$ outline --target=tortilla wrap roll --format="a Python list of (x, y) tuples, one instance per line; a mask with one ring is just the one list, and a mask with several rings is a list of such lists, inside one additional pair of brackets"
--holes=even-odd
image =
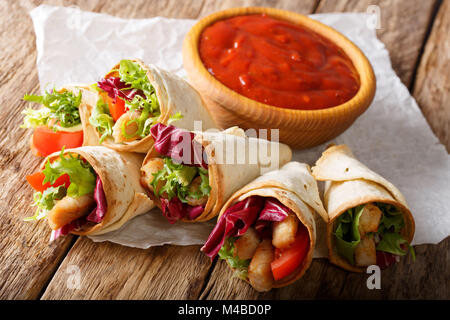
[[(139, 182), (139, 169), (143, 159), (143, 155), (119, 152), (100, 146), (86, 146), (73, 149), (68, 149), (63, 152), (50, 155), (42, 163), (39, 172), (34, 175), (41, 176), (40, 191), (35, 193), (35, 200), (39, 210), (34, 217), (27, 218), (26, 220), (37, 220), (46, 218), (52, 230), (52, 240), (59, 236), (71, 233), (79, 235), (98, 235), (118, 229), (126, 222), (134, 217), (147, 212), (154, 207), (153, 201), (146, 194)], [(39, 184), (26, 177), (35, 190), (39, 190)], [(49, 180), (42, 180), (45, 176)]]
[[(290, 147), (284, 144), (256, 138), (246, 137), (242, 129), (234, 127), (221, 132), (191, 132), (176, 127), (157, 124), (150, 129), (156, 142), (145, 158), (141, 170), (141, 182), (149, 191), (149, 195), (171, 223), (181, 220), (185, 222), (201, 222), (209, 220), (217, 216), (222, 206), (231, 195), (240, 188), (260, 175), (266, 170), (273, 170), (290, 161), (292, 154)], [(182, 153), (189, 156), (181, 157)]]
[[(117, 151), (147, 153), (153, 144), (153, 140), (149, 132), (151, 125), (157, 123), (167, 124), (173, 121), (180, 127), (189, 130), (194, 130), (194, 121), (201, 121), (202, 130), (216, 128), (215, 123), (201, 97), (197, 91), (186, 81), (180, 77), (152, 65), (145, 65), (141, 60), (133, 59), (131, 60), (123, 60), (115, 66), (103, 79), (93, 86), (84, 86), (84, 90), (92, 91), (94, 96), (86, 94), (87, 102), (81, 108), (82, 122), (91, 129), (86, 130), (86, 145), (103, 145)], [(139, 74), (140, 78), (135, 76), (138, 80), (134, 80), (129, 83), (123, 80), (124, 76), (120, 72), (124, 69), (123, 73), (129, 78), (133, 78), (134, 74)], [(102, 101), (105, 106), (97, 105), (98, 100)], [(146, 90), (140, 88), (144, 82)], [(128, 70), (132, 68), (138, 68), (138, 71)], [(136, 96), (145, 98), (137, 100)], [(140, 101), (139, 107), (135, 106)], [(147, 110), (141, 106), (146, 106)]]
[(399, 260), (400, 256), (406, 255), (408, 247), (412, 250), (410, 244), (414, 236), (415, 224), (413, 217), (403, 195), (392, 183), (373, 171), (357, 160), (348, 146), (344, 145), (337, 145), (329, 148), (325, 151), (312, 169), (313, 176), (320, 181), (325, 181), (324, 202), (329, 217), (326, 236), (330, 262), (349, 271), (358, 272), (364, 272), (367, 266), (376, 264), (383, 268)]
[(212, 260), (218, 253), (220, 258), (225, 259), (238, 276), (249, 283), (258, 291), (267, 291), (271, 289), (287, 286), (302, 277), (311, 263), (316, 243), (316, 226), (315, 219), (327, 218), (326, 213), (321, 201), (317, 184), (311, 173), (309, 165), (297, 162), (289, 162), (279, 169), (267, 173), (259, 177), (233, 194), (220, 211), (217, 224), (202, 249)]

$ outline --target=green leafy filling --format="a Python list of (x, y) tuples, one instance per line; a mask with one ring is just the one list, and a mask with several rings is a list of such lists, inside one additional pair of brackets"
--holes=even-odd
[[(121, 60), (118, 69), (114, 70), (118, 72), (121, 81), (128, 85), (121, 90), (126, 90), (135, 89), (143, 92), (146, 97), (136, 94), (131, 101), (124, 100), (127, 111), (139, 113), (139, 117), (123, 123), (120, 128), (123, 137), (129, 139), (138, 136), (142, 138), (150, 135), (150, 128), (157, 122), (161, 115), (159, 102), (156, 95), (156, 91), (149, 81), (145, 70), (141, 68), (139, 64), (129, 60)], [(102, 134), (100, 143), (108, 136), (112, 136), (112, 127), (114, 123), (107, 107), (97, 108), (97, 113), (91, 116), (90, 121)], [(168, 125), (174, 121), (179, 120), (183, 117), (179, 111), (168, 119)], [(126, 128), (134, 122), (137, 126), (136, 131), (131, 135), (126, 132)], [(101, 91), (95, 83), (92, 87), (94, 91)]]
[(401, 246), (406, 244), (412, 254), (413, 260), (415, 260), (415, 255), (413, 247), (409, 245), (408, 241), (403, 238), (400, 234), (400, 231), (405, 227), (404, 218), (402, 212), (396, 207), (392, 205), (388, 204), (380, 203), (375, 203), (379, 207), (383, 214), (380, 223), (377, 233), (381, 238), (381, 239), (376, 248), (377, 250), (386, 252), (401, 256), (407, 255), (408, 250), (401, 249)]
[(88, 194), (93, 193), (96, 185), (96, 176), (95, 172), (90, 164), (81, 159), (79, 155), (75, 157), (71, 154), (64, 155), (62, 149), (59, 157), (60, 158), (52, 162), (48, 160), (43, 171), (45, 177), (43, 184), (49, 182), (53, 185), (57, 179), (64, 174), (68, 175), (70, 179), (70, 184), (67, 190), (67, 195), (71, 197), (79, 197)]
[(241, 279), (247, 279), (248, 273), (248, 267), (250, 263), (250, 259), (244, 260), (240, 259), (237, 254), (234, 243), (238, 237), (230, 237), (225, 240), (224, 244), (221, 248), (218, 253), (220, 259), (226, 260), (230, 266), (235, 272), (235, 276)]
[[(163, 157), (164, 165), (162, 169), (153, 174), (154, 178), (151, 184), (153, 188), (156, 198), (166, 193), (169, 200), (176, 196), (184, 203), (188, 203), (188, 198), (195, 199), (199, 199), (205, 196), (209, 196), (211, 188), (209, 182), (208, 170), (200, 167), (188, 166), (174, 162), (170, 157)], [(190, 188), (191, 183), (197, 176), (201, 176), (201, 182), (199, 188)], [(165, 184), (157, 191), (157, 187), (160, 181)]]
[(38, 192), (40, 191), (34, 193), (34, 201), (32, 206), (38, 207), (34, 216), (28, 217), (23, 220), (27, 221), (38, 220), (46, 217), (48, 213), (54, 206), (56, 200), (61, 200), (67, 194), (67, 190), (63, 185), (56, 187), (50, 187), (42, 192)]
[(354, 250), (361, 240), (358, 228), (359, 224), (359, 219), (363, 211), (364, 206), (358, 206), (358, 207), (349, 209), (343, 214), (338, 218), (338, 224), (334, 234), (336, 237), (336, 246), (339, 254), (345, 258), (353, 265), (355, 264), (354, 259)]
[[(376, 250), (391, 253), (396, 255), (403, 256), (407, 254), (407, 250), (402, 250), (401, 245), (407, 244), (414, 260), (415, 254), (413, 248), (408, 243), (399, 233), (405, 225), (403, 215), (401, 211), (393, 205), (381, 203), (375, 203), (382, 212), (382, 217), (377, 232), (371, 235), (378, 234), (381, 239), (377, 245)], [(337, 226), (334, 233), (336, 241), (336, 247), (339, 254), (347, 260), (350, 264), (354, 265), (354, 250), (361, 240), (358, 228), (359, 224), (359, 219), (365, 206), (359, 206), (348, 210), (337, 219)]]
[(106, 137), (111, 136), (113, 132), (114, 121), (110, 114), (107, 106), (103, 99), (99, 98), (97, 102), (96, 106), (93, 110), (89, 119), (89, 121), (93, 126), (97, 128), (97, 130), (101, 136), (99, 142), (102, 143)]
[(70, 91), (59, 92), (54, 89), (50, 92), (45, 92), (42, 96), (26, 94), (23, 99), (30, 102), (40, 103), (45, 107), (37, 110), (30, 108), (26, 109), (21, 113), (25, 115), (22, 128), (35, 128), (44, 125), (49, 125), (50, 120), (54, 120), (52, 126), (57, 124), (61, 127), (66, 128), (72, 127), (80, 124), (81, 120), (79, 112), (79, 106), (81, 102), (82, 96), (81, 92), (76, 96)]

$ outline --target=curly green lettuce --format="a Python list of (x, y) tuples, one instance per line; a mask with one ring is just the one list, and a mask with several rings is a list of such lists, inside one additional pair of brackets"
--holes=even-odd
[[(137, 94), (130, 100), (124, 100), (127, 111), (134, 112), (140, 115), (138, 118), (123, 122), (120, 128), (122, 136), (128, 139), (136, 137), (144, 138), (150, 134), (150, 128), (157, 123), (161, 115), (159, 102), (154, 88), (148, 79), (146, 71), (137, 63), (130, 60), (121, 60), (117, 69), (113, 70), (118, 72), (120, 80), (127, 85), (121, 90), (127, 90), (134, 89), (142, 92), (144, 96)], [(90, 122), (99, 130), (102, 137), (100, 143), (107, 137), (112, 135), (112, 127), (114, 124), (107, 108), (97, 108), (96, 113), (92, 116)], [(183, 117), (179, 111), (168, 119), (168, 124), (181, 119)], [(137, 130), (131, 135), (127, 133), (127, 127), (134, 123), (137, 125)], [(93, 85), (92, 90), (100, 91), (97, 85)]]
[(54, 89), (52, 91), (46, 92), (42, 96), (34, 95), (30, 95), (26, 94), (23, 99), (26, 101), (38, 103), (44, 106), (43, 108), (36, 110), (29, 108), (26, 109), (21, 113), (25, 115), (22, 128), (35, 128), (39, 126), (45, 125), (49, 126), (52, 123), (51, 127), (56, 130), (52, 125), (58, 125), (59, 127), (68, 128), (81, 124), (81, 120), (79, 112), (79, 106), (81, 102), (82, 96), (81, 92), (77, 95), (69, 91), (59, 92)]
[[(398, 208), (393, 205), (382, 203), (375, 203), (379, 207), (383, 214), (380, 223), (377, 233), (381, 239), (376, 248), (378, 251), (382, 251), (394, 254), (395, 255), (403, 256), (410, 252), (415, 261), (415, 253), (413, 247), (409, 245), (408, 241), (403, 238), (400, 234), (405, 225), (403, 214)], [(407, 246), (408, 250), (401, 249), (405, 245)]]
[(244, 280), (247, 279), (248, 273), (248, 267), (250, 263), (250, 259), (244, 260), (240, 259), (237, 254), (234, 243), (238, 237), (228, 237), (225, 241), (218, 253), (220, 259), (226, 260), (230, 267), (235, 271), (234, 276)]
[(124, 60), (126, 59), (120, 61), (118, 71), (121, 81), (125, 83), (129, 86), (129, 89), (134, 89), (141, 90), (148, 99), (154, 92), (155, 94), (155, 89), (151, 84), (146, 74), (146, 70), (145, 70), (137, 63), (130, 60)]
[(89, 194), (94, 192), (96, 181), (96, 175), (94, 170), (90, 164), (82, 159), (78, 154), (75, 158), (72, 154), (64, 154), (64, 149), (62, 149), (59, 158), (51, 162), (48, 160), (43, 171), (45, 177), (43, 184), (50, 182), (52, 185), (61, 175), (67, 174), (70, 179), (70, 184), (67, 190), (67, 195), (71, 197), (79, 197), (83, 195)]
[[(179, 198), (182, 203), (187, 203), (189, 198), (199, 199), (205, 196), (209, 196), (211, 188), (209, 185), (209, 181), (208, 170), (200, 167), (188, 166), (174, 162), (170, 157), (163, 157), (164, 165), (162, 169), (153, 174), (154, 178), (151, 184), (155, 194), (158, 198), (162, 194), (166, 193), (169, 200), (170, 200), (175, 196)], [(200, 186), (197, 191), (192, 191), (189, 187), (193, 179), (198, 176), (202, 177)], [(157, 192), (157, 187), (160, 181), (164, 182), (164, 184)]]
[(32, 206), (37, 207), (36, 214), (30, 217), (24, 218), (24, 221), (28, 221), (39, 220), (45, 218), (50, 210), (54, 207), (56, 200), (61, 200), (67, 193), (67, 189), (63, 186), (56, 187), (50, 187), (42, 192), (36, 191), (33, 196), (34, 200)]
[(112, 135), (113, 131), (114, 121), (112, 117), (109, 112), (108, 106), (106, 104), (100, 97), (97, 102), (96, 106), (93, 110), (89, 118), (89, 122), (96, 128), (98, 132), (101, 136), (99, 142), (102, 143), (107, 137)]
[(128, 85), (127, 89), (134, 89), (142, 91), (146, 97), (135, 95), (131, 101), (125, 101), (125, 105), (131, 112), (135, 111), (140, 113), (139, 118), (131, 120), (124, 124), (121, 129), (124, 137), (131, 138), (126, 133), (125, 128), (132, 123), (136, 123), (138, 128), (136, 132), (132, 135), (135, 136), (146, 137), (150, 132), (151, 126), (156, 123), (161, 114), (160, 109), (159, 102), (157, 98), (155, 89), (151, 84), (144, 69), (137, 63), (130, 60), (120, 60), (118, 71), (121, 81)]

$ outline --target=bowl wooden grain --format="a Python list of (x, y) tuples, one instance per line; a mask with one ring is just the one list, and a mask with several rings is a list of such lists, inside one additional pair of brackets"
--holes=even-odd
[[(280, 141), (298, 149), (311, 147), (325, 142), (334, 138), (344, 131), (368, 108), (374, 97), (376, 86), (375, 76), (372, 68), (368, 60), (359, 48), (343, 35), (330, 27), (303, 15), (279, 9), (260, 7), (249, 7), (245, 8), (235, 8), (217, 12), (207, 16), (196, 23), (186, 35), (183, 45), (183, 63), (190, 83), (200, 92), (217, 124), (224, 129), (236, 125), (245, 129), (279, 129), (279, 137)], [(343, 50), (351, 60), (360, 77), (360, 87), (355, 96), (343, 104), (330, 108), (315, 110), (295, 110), (271, 106), (248, 98), (232, 90), (224, 85), (208, 72), (201, 60), (198, 50), (200, 35), (205, 28), (216, 21), (240, 15), (261, 14), (263, 13), (278, 19), (301, 25), (329, 39)]]

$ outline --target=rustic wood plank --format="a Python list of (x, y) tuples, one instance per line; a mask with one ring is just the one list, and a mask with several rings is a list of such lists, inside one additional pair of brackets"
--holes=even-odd
[(23, 221), (23, 217), (35, 214), (30, 206), (32, 199), (32, 191), (25, 182), (25, 176), (35, 171), (41, 161), (29, 152), (28, 143), (32, 132), (19, 128), (22, 121), (21, 111), (26, 105), (21, 99), (25, 93), (38, 91), (38, 81), (35, 63), (36, 56), (35, 52), (34, 35), (31, 20), (24, 9), (18, 1), (2, 1), (0, 7), (0, 50), (1, 54), (0, 61), (2, 67), (0, 71), (0, 103), (3, 107), (0, 117), (0, 134), (2, 138), (0, 142), (0, 185), (2, 189), (0, 196), (0, 231), (2, 235), (0, 243), (0, 299), (28, 299), (37, 298), (54, 272), (73, 241), (71, 236), (53, 243), (49, 245), (50, 230), (45, 222), (36, 223)]
[[(51, 281), (41, 299), (197, 299), (200, 293), (211, 264), (208, 258), (199, 251), (200, 246), (168, 246), (156, 247), (145, 250), (126, 247), (110, 243), (94, 243), (89, 239), (83, 237), (79, 239), (71, 249)], [(74, 267), (79, 269), (79, 287), (72, 285), (76, 283), (71, 272)]]
[(450, 274), (448, 273), (449, 261), (450, 237), (437, 245), (420, 245), (415, 248), (417, 256), (415, 263), (410, 256), (404, 258), (397, 264), (381, 272), (381, 290), (368, 289), (367, 280), (370, 275), (365, 273), (350, 273), (334, 266), (329, 264), (326, 259), (314, 259), (312, 265), (300, 280), (286, 287), (272, 290), (266, 293), (259, 293), (252, 289), (250, 285), (238, 279), (233, 277), (233, 273), (224, 261), (218, 261), (212, 273), (208, 283), (199, 299), (302, 299), (447, 299), (450, 295)]
[(430, 36), (425, 47), (424, 52), (418, 70), (413, 93), (430, 125), (435, 134), (446, 147), (448, 152), (450, 152), (450, 75), (449, 71), (450, 61), (450, 39), (449, 35), (450, 25), (450, 1), (443, 1), (435, 20), (433, 26)]
[(340, 12), (365, 12), (370, 5), (377, 5), (380, 9), (381, 18), (380, 29), (377, 30), (377, 35), (389, 51), (393, 68), (406, 86), (410, 86), (427, 30), (431, 20), (436, 1), (420, 1), (400, 0), (396, 1), (382, 0), (321, 0), (315, 13)]
[(261, 299), (296, 299), (333, 298), (338, 297), (347, 274), (347, 272), (336, 268), (330, 267), (326, 259), (314, 259), (310, 267), (303, 277), (293, 284), (283, 288), (275, 289), (265, 293), (259, 293), (252, 288), (249, 284), (233, 276), (233, 272), (223, 260), (217, 261), (216, 265), (211, 275), (207, 285), (199, 299), (246, 299), (250, 300)]
[(283, 0), (223, 0), (219, 1), (213, 0), (205, 0), (203, 6), (199, 15), (200, 18), (207, 15), (217, 11), (235, 7), (242, 7), (257, 6), (270, 7), (287, 10), (304, 14), (309, 14), (313, 12), (318, 3), (318, 0), (305, 0), (301, 1)]

